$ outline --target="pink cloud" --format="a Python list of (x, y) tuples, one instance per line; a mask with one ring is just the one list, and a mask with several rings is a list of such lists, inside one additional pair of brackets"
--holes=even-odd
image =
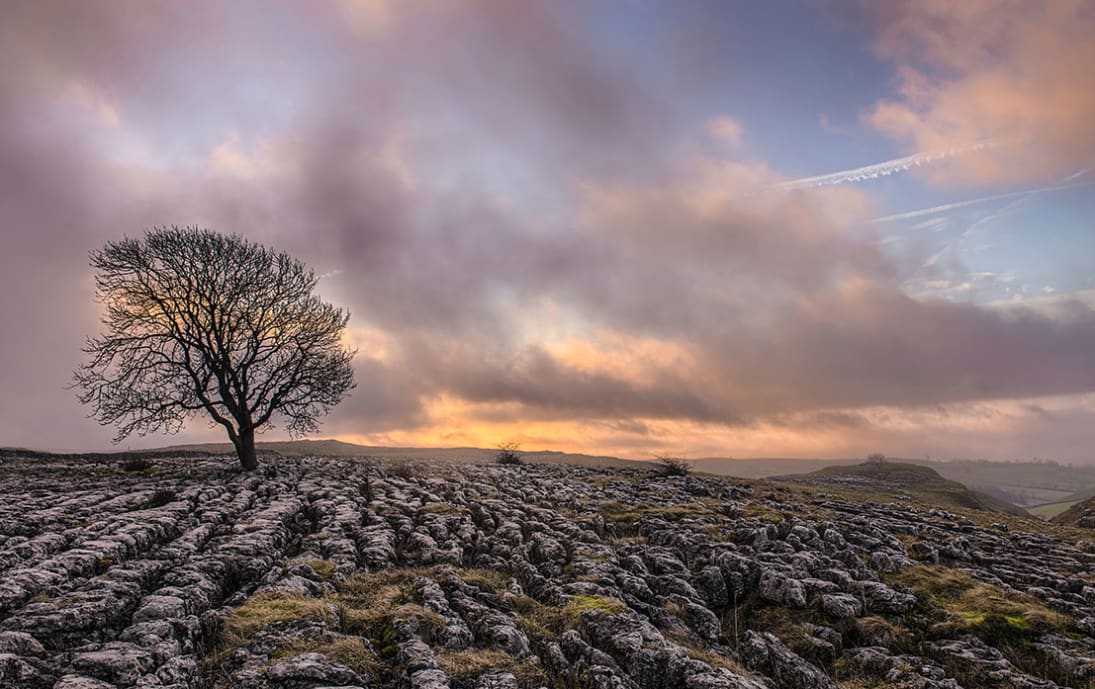
[(1091, 67), (1095, 62), (1095, 9), (1089, 1), (1065, 0), (1058, 2), (1002, 2), (977, 0), (958, 3), (930, 0), (919, 2), (890, 3), (880, 6), (883, 28), (875, 44), (879, 54), (897, 64), (898, 96), (880, 102), (866, 116), (866, 120), (880, 131), (907, 145), (910, 150), (947, 150), (990, 139), (1004, 141), (1007, 145), (988, 148), (930, 169), (933, 179), (978, 185), (1060, 179), (1095, 160), (1095, 91), (1090, 87)]

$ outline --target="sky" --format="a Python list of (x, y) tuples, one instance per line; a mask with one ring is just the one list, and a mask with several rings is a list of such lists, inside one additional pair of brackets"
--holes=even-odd
[[(325, 419), (318, 436), (379, 445), (488, 447), (515, 440), (527, 448), (623, 455), (856, 457), (875, 452), (902, 457), (1029, 459), (1095, 463), (1095, 1), (801, 1), (336, 0), (309, 2), (164, 2), (13, 0), (0, 13), (0, 446), (88, 450), (109, 448), (113, 429), (99, 427), (68, 388), (85, 340), (100, 328), (89, 251), (158, 226), (198, 225), (278, 247), (315, 268), (322, 297), (349, 310), (357, 389)], [(197, 419), (178, 436), (130, 437), (122, 448), (222, 439), (222, 432)]]

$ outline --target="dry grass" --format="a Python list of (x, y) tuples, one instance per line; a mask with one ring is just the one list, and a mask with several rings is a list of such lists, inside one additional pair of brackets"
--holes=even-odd
[(295, 595), (259, 594), (250, 598), (234, 610), (224, 619), (220, 635), (220, 650), (208, 659), (215, 664), (222, 662), (234, 649), (247, 646), (258, 632), (270, 627), (305, 620), (332, 623), (336, 620), (336, 608), (327, 600)]
[(539, 665), (530, 660), (519, 660), (504, 652), (485, 649), (470, 649), (458, 652), (440, 651), (435, 655), (439, 666), (450, 678), (459, 682), (475, 678), (488, 670), (497, 669), (512, 673), (517, 679), (520, 687), (529, 688), (549, 684), (549, 679)]
[(797, 654), (811, 660), (817, 660), (815, 649), (807, 640), (807, 633), (803, 625), (814, 617), (815, 613), (811, 609), (800, 610), (768, 605), (759, 605), (754, 598), (745, 605), (747, 627), (772, 633)]
[(633, 524), (646, 515), (656, 515), (672, 521), (692, 519), (717, 518), (721, 516), (715, 509), (713, 505), (706, 501), (701, 500), (687, 504), (659, 505), (629, 505), (614, 501), (605, 501), (598, 506), (597, 510), (606, 520), (619, 524), (628, 525)]
[[(428, 575), (434, 570), (422, 568), (402, 568), (373, 573), (357, 573), (339, 583), (337, 595), (325, 598), (270, 593), (253, 596), (236, 608), (225, 618), (221, 633), (219, 659), (223, 659), (231, 650), (248, 645), (256, 633), (266, 628), (303, 620), (326, 622), (332, 629), (368, 638), (375, 644), (390, 646), (391, 619), (397, 615), (416, 617), (426, 637), (443, 624), (440, 616), (418, 605), (411, 582), (418, 576)], [(308, 562), (317, 571), (325, 569), (321, 563), (327, 561)]]
[(408, 603), (409, 597), (404, 588), (397, 586), (389, 585), (378, 588), (372, 595), (340, 600), (340, 612), (342, 617), (343, 627), (346, 631), (366, 637), (375, 642), (383, 637), (392, 617), (393, 610)]
[(441, 651), (436, 654), (437, 663), (451, 679), (461, 680), (475, 677), (490, 669), (499, 668), (506, 669), (515, 662), (514, 658), (505, 652), (482, 649), (470, 649), (458, 652)]
[(626, 604), (614, 598), (588, 595), (576, 595), (571, 597), (565, 606), (559, 607), (545, 605), (527, 596), (518, 597), (515, 602), (517, 623), (527, 635), (533, 638), (553, 639), (570, 629), (575, 629), (581, 625), (583, 614), (597, 610), (609, 614), (619, 614), (629, 610)]
[(319, 653), (331, 660), (342, 664), (361, 675), (373, 681), (381, 679), (382, 663), (379, 657), (359, 639), (351, 637), (343, 637), (331, 640), (299, 640), (283, 646), (273, 655), (273, 659), (289, 658), (305, 653)]
[(461, 569), (456, 572), (464, 582), (477, 587), (486, 592), (500, 592), (504, 590), (509, 579), (508, 575), (500, 571), (484, 569)]
[(888, 648), (903, 651), (912, 651), (915, 644), (915, 639), (907, 629), (885, 618), (876, 616), (867, 616), (854, 620), (852, 630), (863, 645), (882, 645)]
[(793, 514), (792, 512), (774, 509), (760, 502), (754, 500), (750, 500), (741, 507), (742, 515), (746, 517), (769, 523), (779, 523)]
[(322, 559), (320, 560), (308, 560), (303, 562), (319, 575), (325, 581), (330, 580), (333, 575), (335, 564), (332, 560)]
[(720, 654), (705, 647), (693, 639), (686, 633), (678, 629), (662, 630), (665, 637), (683, 649), (689, 657), (703, 662), (715, 668), (722, 668), (743, 676), (749, 676), (749, 672), (728, 656)]

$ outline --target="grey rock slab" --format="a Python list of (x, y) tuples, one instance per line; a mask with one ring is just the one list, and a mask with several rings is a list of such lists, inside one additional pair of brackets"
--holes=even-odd
[(305, 653), (276, 663), (266, 671), (266, 679), (274, 686), (289, 689), (303, 689), (317, 684), (358, 685), (362, 684), (361, 677), (345, 665), (330, 660), (318, 653)]
[(759, 633), (750, 630), (744, 633), (741, 645), (741, 655), (744, 662), (753, 670), (770, 678), (777, 689), (836, 689), (836, 686), (824, 672), (793, 652), (774, 635), (766, 632)]

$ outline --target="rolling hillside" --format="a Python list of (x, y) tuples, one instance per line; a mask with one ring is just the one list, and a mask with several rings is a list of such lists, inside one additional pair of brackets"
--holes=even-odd
[(932, 468), (915, 464), (889, 461), (881, 463), (864, 463), (851, 466), (829, 466), (807, 474), (775, 477), (771, 480), (810, 485), (852, 489), (890, 495), (897, 499), (907, 497), (947, 509), (964, 508), (1021, 516), (1029, 516), (1022, 508), (984, 493), (970, 489), (961, 483), (944, 478)]

